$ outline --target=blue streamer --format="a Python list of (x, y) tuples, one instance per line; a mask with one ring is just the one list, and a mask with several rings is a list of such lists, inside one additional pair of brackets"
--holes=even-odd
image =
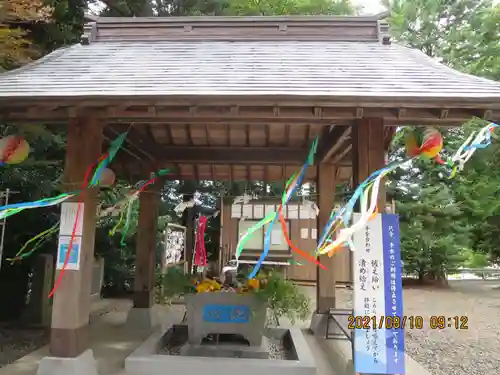
[[(268, 230), (266, 232), (264, 240), (264, 248), (262, 253), (254, 267), (248, 278), (252, 280), (256, 276), (269, 252), (271, 243), (271, 235), (273, 226), (277, 221), (279, 216), (277, 211), (273, 220), (269, 224)], [(294, 186), (289, 193), (286, 193), (285, 198), (281, 203), (283, 207), (288, 203), (298, 187), (300, 186), (305, 176), (308, 167), (310, 162), (308, 157), (308, 161), (302, 166), (300, 174), (298, 177)]]

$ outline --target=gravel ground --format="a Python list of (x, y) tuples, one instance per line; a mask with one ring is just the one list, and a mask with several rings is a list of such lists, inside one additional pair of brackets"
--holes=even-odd
[[(289, 350), (285, 349), (280, 339), (268, 338), (267, 342), (269, 351), (269, 359), (280, 360), (293, 360), (294, 358), (293, 354)], [(158, 354), (169, 355), (181, 355), (181, 350), (184, 345), (186, 345), (186, 341), (184, 337), (184, 339), (175, 340), (169, 344), (164, 346), (159, 349)]]
[[(37, 350), (49, 343), (49, 333), (48, 329), (40, 328), (27, 328), (3, 325), (5, 326), (0, 326), (0, 368), (1, 368), (32, 352)], [(107, 306), (104, 302), (100, 304), (104, 307), (93, 312), (90, 317), (90, 322), (111, 311), (123, 310), (127, 304), (120, 301), (113, 306)]]
[[(450, 289), (409, 288), (404, 290), (404, 311), (406, 316), (414, 316), (418, 315), (424, 318), (424, 329), (420, 330), (415, 329), (406, 331), (406, 349), (409, 355), (422, 365), (434, 375), (489, 375), (500, 374), (500, 281), (456, 281), (450, 282)], [(468, 330), (457, 330), (453, 328), (447, 328), (443, 330), (431, 330), (428, 324), (431, 315), (451, 317), (456, 316), (468, 316)], [(339, 307), (351, 308), (351, 292), (346, 289), (338, 289), (337, 299)]]
[(49, 336), (47, 330), (41, 329), (27, 329), (4, 327), (0, 327), (0, 368), (11, 363), (29, 353), (47, 344)]

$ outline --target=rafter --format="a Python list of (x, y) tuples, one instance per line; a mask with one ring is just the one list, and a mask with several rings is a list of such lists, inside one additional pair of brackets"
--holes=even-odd
[(205, 164), (241, 164), (245, 165), (258, 164), (284, 164), (289, 163), (293, 165), (300, 165), (303, 161), (307, 154), (307, 150), (300, 148), (275, 148), (253, 147), (222, 147), (174, 146), (172, 147), (157, 147), (154, 151), (150, 149), (156, 160), (180, 163)]
[(316, 163), (323, 163), (329, 160), (349, 138), (351, 133), (351, 127), (339, 126), (334, 126), (332, 130), (326, 129), (325, 130), (319, 141), (318, 147), (316, 155)]

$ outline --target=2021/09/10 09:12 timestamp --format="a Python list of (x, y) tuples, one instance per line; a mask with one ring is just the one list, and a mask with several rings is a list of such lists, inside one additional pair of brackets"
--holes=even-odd
[(468, 316), (430, 316), (427, 320), (422, 316), (367, 316), (354, 316), (352, 315), (348, 317), (348, 329), (428, 329), (445, 329), (468, 330)]

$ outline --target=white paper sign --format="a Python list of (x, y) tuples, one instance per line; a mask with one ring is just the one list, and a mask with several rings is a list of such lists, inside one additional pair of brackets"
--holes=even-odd
[(231, 218), (239, 218), (241, 217), (241, 213), (242, 207), (240, 204), (233, 204), (231, 207)]
[(260, 204), (256, 204), (255, 206), (254, 204), (253, 214), (253, 218), (256, 219), (262, 219), (264, 216), (264, 205)]
[(302, 239), (308, 239), (309, 237), (309, 228), (301, 228), (300, 233), (301, 240)]
[(294, 204), (288, 206), (288, 216), (286, 216), (290, 219), (298, 219), (299, 214), (299, 210), (298, 205)]
[[(80, 263), (82, 240), (82, 236), (75, 236), (73, 239), (68, 261), (66, 269), (71, 270), (80, 270)], [(60, 236), (58, 245), (57, 260), (56, 269), (60, 270), (63, 268), (68, 252), (69, 245), (71, 240), (71, 235), (69, 236)]]
[(281, 229), (272, 229), (271, 234), (271, 245), (281, 245), (282, 243), (282, 237), (283, 237)]
[(266, 203), (265, 208), (265, 215), (271, 214), (270, 213), (275, 211), (276, 208), (275, 205), (267, 205)]
[(253, 217), (253, 210), (252, 205), (243, 205), (243, 211), (242, 216), (246, 218), (247, 219), (252, 219)]
[(309, 219), (311, 216), (310, 211), (310, 207), (307, 205), (300, 205), (299, 208), (299, 218), (302, 219)]
[[(83, 230), (84, 204), (75, 202), (65, 202), (61, 204), (60, 229), (59, 236), (71, 236), (74, 230), (77, 213), (78, 210), (79, 215), (77, 224), (75, 232), (75, 235), (82, 236)], [(78, 209), (79, 205), (80, 207), (79, 212)]]

